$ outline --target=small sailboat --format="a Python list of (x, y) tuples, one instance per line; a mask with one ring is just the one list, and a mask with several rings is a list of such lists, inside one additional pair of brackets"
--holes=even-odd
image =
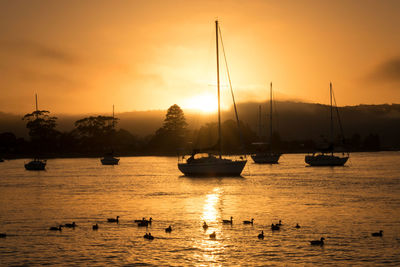
[[(342, 166), (346, 163), (349, 158), (349, 153), (342, 153), (342, 155), (334, 155), (334, 147), (333, 124), (333, 112), (332, 95), (333, 97), (332, 83), (330, 83), (330, 142), (329, 147), (319, 152), (315, 152), (311, 155), (305, 155), (305, 161), (308, 165), (313, 166)], [(340, 126), (340, 130), (341, 128), (339, 113), (336, 106), (337, 114)], [(342, 135), (343, 137), (343, 132)]]
[[(24, 164), (25, 169), (27, 170), (38, 171), (45, 170), (46, 165), (47, 161), (39, 158), (39, 157), (36, 156), (34, 159), (29, 162)], [(35, 112), (36, 120), (40, 119), (39, 118), (38, 102), (37, 98), (37, 94), (35, 94), (35, 104), (36, 108)]]
[[(272, 118), (273, 114), (272, 103), (273, 105), (272, 98), (272, 81), (270, 84), (270, 118), (269, 122), (270, 126), (270, 148), (267, 150), (262, 151), (262, 150), (252, 155), (251, 156), (251, 157), (255, 163), (260, 164), (277, 164), (281, 155), (281, 153), (276, 152), (272, 151), (272, 145), (273, 127)], [(256, 143), (256, 145), (260, 145), (261, 147), (265, 144), (263, 143)], [(260, 111), (260, 119), (261, 117), (261, 109)], [(260, 126), (261, 124), (261, 118), (260, 120)], [(260, 131), (260, 137), (261, 135), (261, 129)]]
[(211, 154), (197, 158), (194, 158), (198, 151), (194, 151), (190, 157), (186, 161), (182, 163), (178, 163), (178, 168), (184, 175), (189, 176), (240, 176), (241, 173), (246, 164), (247, 160), (244, 159), (234, 160), (222, 157), (222, 145), (221, 122), (220, 99), (220, 88), (219, 65), (219, 42), (219, 35), (220, 29), (218, 25), (218, 20), (215, 21), (216, 31), (216, 43), (217, 65), (217, 81), (218, 103), (218, 157)]
[[(112, 149), (112, 151), (106, 154), (101, 160), (102, 165), (118, 165), (120, 159), (115, 157), (114, 156), (114, 152)], [(114, 104), (113, 106), (112, 123), (112, 129), (114, 132), (115, 125), (114, 108)]]

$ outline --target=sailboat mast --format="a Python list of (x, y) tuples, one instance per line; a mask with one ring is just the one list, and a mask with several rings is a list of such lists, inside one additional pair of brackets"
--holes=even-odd
[(272, 109), (273, 111), (272, 106), (272, 81), (270, 84), (270, 145), (272, 149), (272, 136), (273, 132), (272, 119)]
[[(333, 115), (332, 98), (332, 84), (330, 81), (330, 133), (331, 145), (333, 146), (333, 140), (334, 142), (333, 137)], [(333, 147), (332, 148), (332, 154), (333, 152)]]
[(114, 106), (113, 104), (113, 108), (112, 119), (112, 127), (114, 130)]
[(218, 20), (215, 21), (216, 31), (216, 48), (217, 68), (217, 79), (218, 99), (218, 139), (219, 145), (218, 143), (219, 153), (219, 158), (222, 158), (222, 149), (221, 130), (221, 122), (220, 103), (220, 87), (219, 68), (219, 53), (218, 38), (219, 40), (218, 33), (218, 28), (219, 30), (218, 24)]
[(35, 94), (35, 104), (36, 110), (35, 108), (36, 112), (36, 120), (38, 117), (38, 107), (37, 94)]

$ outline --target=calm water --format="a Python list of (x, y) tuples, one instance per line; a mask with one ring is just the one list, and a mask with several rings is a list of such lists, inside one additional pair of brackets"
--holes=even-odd
[[(158, 157), (136, 157), (122, 158), (119, 166), (101, 166), (99, 159), (56, 159), (48, 161), (48, 169), (44, 172), (28, 172), (23, 169), (24, 160), (16, 160), (0, 163), (0, 232), (5, 232), (9, 236), (0, 239), (0, 265), (81, 265), (100, 266), (108, 264), (119, 265), (265, 265), (350, 264), (359, 265), (385, 264), (395, 266), (400, 264), (400, 153), (396, 152), (352, 154), (347, 167), (305, 167), (303, 155), (284, 155), (279, 165), (256, 165), (249, 162), (244, 171), (242, 178), (190, 178), (182, 177), (176, 166), (176, 158)], [(132, 220), (150, 216), (155, 220), (149, 230), (155, 238), (152, 242), (143, 238), (147, 228), (138, 228)], [(75, 230), (66, 228), (59, 232), (50, 232), (48, 227), (73, 222), (79, 226)], [(310, 246), (309, 240), (325, 237), (325, 247)], [(269, 226), (281, 219), (284, 224), (279, 232), (271, 232)], [(105, 219), (120, 215), (120, 224), (107, 223)], [(233, 216), (233, 225), (222, 225), (221, 220)], [(370, 233), (384, 230), (384, 237), (372, 237)], [(241, 221), (255, 219), (253, 226), (243, 225)], [(210, 228), (205, 232), (201, 224), (204, 220), (208, 222)], [(209, 234), (215, 230), (217, 234), (216, 240), (209, 240)], [(257, 240), (260, 230), (264, 230), (265, 240)], [(173, 232), (167, 235), (164, 230), (171, 223)], [(94, 223), (99, 223), (99, 230), (94, 232), (91, 228)], [(300, 229), (293, 228), (296, 223), (302, 225)]]

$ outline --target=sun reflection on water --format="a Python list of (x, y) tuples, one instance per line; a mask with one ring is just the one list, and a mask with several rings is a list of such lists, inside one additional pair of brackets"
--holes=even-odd
[[(198, 249), (195, 256), (199, 261), (207, 264), (217, 264), (221, 262), (221, 255), (224, 255), (224, 250), (225, 250), (222, 236), (220, 220), (221, 216), (218, 210), (218, 205), (220, 202), (221, 193), (222, 193), (221, 189), (217, 187), (213, 189), (211, 193), (207, 194), (205, 197), (203, 208), (203, 212), (201, 216), (201, 225), (200, 225), (202, 233), (199, 237), (199, 239), (194, 241), (194, 248)], [(215, 231), (216, 233), (216, 239), (210, 239), (209, 235)], [(206, 222), (209, 227), (206, 229), (202, 229), (203, 222)]]

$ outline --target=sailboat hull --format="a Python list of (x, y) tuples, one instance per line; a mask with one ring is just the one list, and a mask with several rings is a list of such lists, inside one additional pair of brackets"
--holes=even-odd
[(105, 157), (101, 159), (102, 166), (103, 165), (118, 165), (119, 163), (119, 161), (120, 159), (112, 157)]
[(44, 161), (38, 160), (34, 160), (24, 165), (26, 170), (30, 170), (37, 171), (45, 170), (46, 164), (46, 162)]
[(280, 153), (258, 153), (251, 155), (252, 160), (253, 158), (254, 163), (261, 164), (277, 164), (281, 155)]
[(221, 161), (198, 163), (178, 163), (178, 169), (186, 176), (215, 176), (219, 177), (224, 176), (240, 176), (246, 164), (247, 160), (235, 161), (221, 160)]
[(343, 166), (347, 161), (349, 157), (348, 156), (342, 157), (331, 155), (308, 155), (306, 156), (305, 157), (305, 161), (308, 165), (313, 166)]

